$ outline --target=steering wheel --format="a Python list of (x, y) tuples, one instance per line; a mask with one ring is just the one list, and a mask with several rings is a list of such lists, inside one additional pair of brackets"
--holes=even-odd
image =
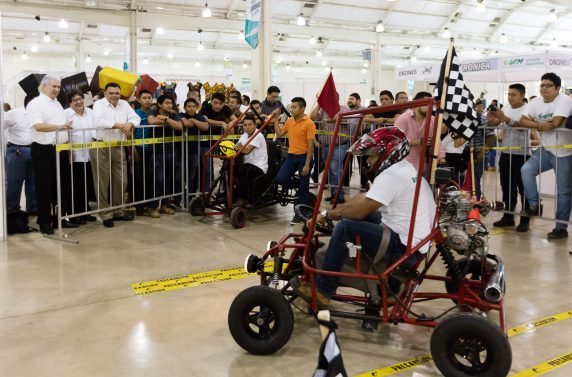
[[(306, 222), (311, 219), (314, 209), (313, 207), (308, 205), (302, 204), (298, 204), (294, 206), (294, 210), (296, 215), (304, 220), (304, 232), (307, 233), (306, 226)], [(327, 219), (325, 224), (316, 223), (315, 229), (324, 234), (330, 234), (333, 232), (334, 226), (333, 222), (331, 220)]]

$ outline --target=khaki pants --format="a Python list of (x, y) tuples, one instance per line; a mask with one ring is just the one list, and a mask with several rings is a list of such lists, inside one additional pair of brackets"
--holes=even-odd
[[(111, 148), (105, 147), (100, 149), (90, 149), (89, 151), (94, 181), (94, 185), (97, 196), (98, 209), (102, 209), (125, 204), (124, 197), (128, 184), (126, 155), (122, 147), (113, 147)], [(106, 220), (111, 219), (115, 216), (121, 216), (125, 214), (122, 209), (117, 209), (113, 210), (100, 212), (101, 219)], [(111, 192), (111, 198), (108, 197)]]

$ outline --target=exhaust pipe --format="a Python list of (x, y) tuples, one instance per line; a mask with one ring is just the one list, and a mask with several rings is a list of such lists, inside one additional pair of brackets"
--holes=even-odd
[(484, 292), (484, 296), (486, 300), (493, 303), (497, 303), (503, 298), (505, 290), (505, 268), (504, 263), (501, 258), (495, 255), (489, 255), (490, 258), (495, 260), (497, 263), (496, 269), (491, 276), (485, 288)]

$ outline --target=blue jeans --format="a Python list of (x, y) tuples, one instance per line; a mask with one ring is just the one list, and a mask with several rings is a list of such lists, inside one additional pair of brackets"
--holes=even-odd
[[(308, 205), (310, 204), (309, 195), (309, 189), (310, 171), (306, 176), (302, 176), (302, 170), (306, 161), (306, 154), (288, 154), (275, 179), (277, 183), (289, 189), (293, 189), (298, 187), (298, 203)], [(299, 174), (299, 179), (293, 179), (293, 175), (297, 170)], [(310, 168), (312, 165), (310, 162)]]
[[(539, 204), (539, 195), (536, 183), (536, 177), (542, 172), (554, 169), (556, 174), (557, 194), (556, 217), (557, 220), (569, 221), (570, 217), (572, 202), (571, 197), (572, 192), (571, 188), (572, 184), (572, 156), (561, 157), (557, 158), (554, 154), (542, 148), (534, 152), (521, 169), (521, 173), (523, 182), (525, 195), (531, 207)], [(563, 223), (557, 222), (554, 229), (567, 229), (567, 224)]]
[(7, 213), (12, 213), (20, 210), (20, 202), (22, 187), (25, 181), (26, 211), (28, 213), (37, 211), (37, 204), (35, 190), (35, 178), (31, 155), (31, 147), (22, 147), (9, 143), (6, 152), (6, 162), (7, 184), (6, 191)]
[(474, 167), (475, 188), (477, 200), (480, 200), (482, 192), (481, 189), (481, 181), (483, 174), (484, 170), (483, 161), (479, 162), (477, 162), (475, 158)]
[[(331, 196), (335, 197), (345, 159), (349, 144), (345, 144), (341, 145), (336, 145), (332, 158), (328, 175), (328, 181), (330, 188)], [(329, 150), (330, 145), (323, 145), (321, 149), (322, 151), (322, 156), (324, 163), (326, 162)], [(344, 199), (344, 192), (343, 187), (339, 195), (339, 199)]]
[[(356, 236), (360, 236), (362, 249), (362, 253), (366, 253), (369, 257), (373, 259), (377, 252), (383, 236), (383, 227), (380, 225), (381, 219), (380, 213), (376, 211), (362, 220), (355, 220), (343, 219), (336, 224), (329, 243), (322, 269), (330, 271), (341, 271), (349, 255), (346, 242), (356, 243)], [(401, 243), (398, 233), (391, 231), (391, 236), (387, 251), (382, 260), (386, 265), (392, 263), (405, 253), (407, 247)], [(317, 281), (317, 287), (320, 292), (326, 296), (330, 297), (335, 293), (339, 281), (339, 277), (319, 275)], [(410, 263), (414, 262), (413, 258), (409, 258)]]
[(164, 152), (159, 151), (155, 153), (155, 196), (159, 196), (170, 195), (174, 193), (174, 168), (175, 170), (174, 161), (175, 155), (166, 147)]
[[(208, 152), (210, 146), (200, 146), (200, 155), (196, 147), (197, 146), (191, 147), (189, 142), (188, 147), (187, 186), (188, 193), (202, 190), (201, 186), (202, 182), (202, 178), (203, 160), (205, 159), (204, 154)], [(209, 157), (206, 161), (205, 192), (211, 191), (210, 190), (213, 179), (213, 159)]]

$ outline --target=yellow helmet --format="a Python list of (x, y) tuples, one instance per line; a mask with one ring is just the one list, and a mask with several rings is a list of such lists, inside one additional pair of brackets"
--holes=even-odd
[(224, 156), (231, 157), (235, 155), (236, 154), (235, 143), (229, 140), (225, 140), (220, 143), (218, 147), (219, 149), (219, 155)]

